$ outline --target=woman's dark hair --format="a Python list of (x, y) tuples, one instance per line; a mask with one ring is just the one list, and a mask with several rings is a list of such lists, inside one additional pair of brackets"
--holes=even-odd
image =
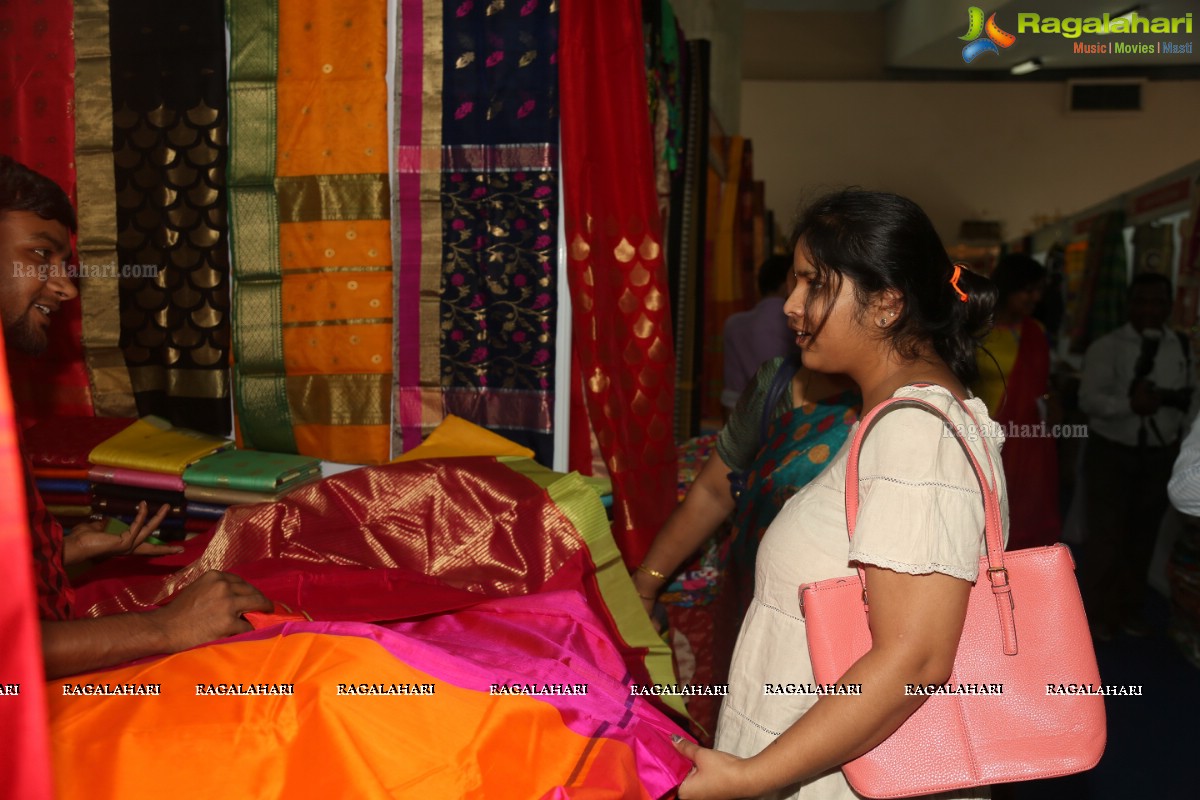
[(824, 324), (844, 277), (852, 281), (861, 313), (877, 294), (894, 289), (903, 299), (903, 307), (894, 323), (878, 330), (902, 357), (915, 358), (929, 345), (965, 385), (977, 377), (976, 346), (990, 328), (996, 300), (995, 286), (989, 279), (963, 268), (957, 280), (957, 289), (951, 283), (955, 268), (927, 215), (911, 200), (892, 194), (848, 188), (819, 198), (803, 212), (792, 233), (792, 245), (801, 245), (817, 273), (818, 288), (810, 289), (807, 303), (824, 302), (824, 313), (809, 317), (821, 319), (814, 333)]
[(76, 218), (74, 210), (67, 195), (57, 183), (17, 162), (7, 155), (0, 155), (0, 213), (12, 211), (23, 211), (30, 212), (44, 219), (58, 221), (72, 231), (76, 231)]
[(1002, 308), (1010, 296), (1033, 287), (1047, 279), (1048, 271), (1044, 266), (1028, 255), (1017, 253), (1011, 253), (1002, 257), (990, 276), (998, 291), (997, 305)]

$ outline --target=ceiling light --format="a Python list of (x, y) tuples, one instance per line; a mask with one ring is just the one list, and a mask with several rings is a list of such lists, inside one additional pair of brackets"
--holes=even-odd
[(1010, 70), (1010, 73), (1015, 76), (1023, 75), (1031, 73), (1041, 69), (1043, 65), (1040, 58), (1033, 58), (1014, 65)]

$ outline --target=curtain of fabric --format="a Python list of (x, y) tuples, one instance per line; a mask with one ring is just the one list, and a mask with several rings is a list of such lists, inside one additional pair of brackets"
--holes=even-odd
[(1086, 239), (1080, 239), (1068, 243), (1064, 248), (1063, 266), (1064, 278), (1065, 311), (1066, 321), (1064, 335), (1069, 337), (1073, 336), (1081, 318), (1085, 314), (1084, 297), (1084, 289), (1088, 244)]
[[(5, 359), (0, 358), (0, 491), (6, 499), (0, 507), (0, 630), (4, 631), (5, 642), (0, 654), (0, 698), (4, 710), (0, 717), (0, 770), (11, 796), (39, 800), (50, 800), (54, 795), (51, 778), (44, 684), (28, 518), (23, 497), (24, 472), (18, 445), (17, 424), (11, 397), (7, 387), (11, 385)], [(13, 696), (9, 686), (16, 686), (19, 693)]]
[(115, 235), (118, 263), (127, 267), (121, 281), (119, 323), (114, 310), (111, 325), (118, 326), (138, 415), (156, 414), (175, 424), (225, 436), (232, 428), (229, 395), (229, 275), (225, 180), (227, 129), (224, 11), (222, 0), (200, 0), (180, 6), (147, 0), (124, 0), (111, 6), (111, 80), (108, 185), (95, 187), (107, 191), (109, 205), (116, 195)]
[(721, 415), (720, 395), (723, 388), (723, 325), (731, 314), (745, 310), (753, 303), (754, 294), (745, 295), (742, 271), (744, 233), (742, 223), (742, 196), (748, 163), (748, 140), (735, 135), (729, 138), (724, 153), (725, 174), (715, 198), (710, 198), (710, 204), (715, 204), (715, 223), (712, 228), (708, 266), (705, 277), (704, 342), (705, 357), (702, 369), (701, 415), (707, 419), (719, 419)]
[[(648, 0), (643, 7), (650, 116), (654, 140), (655, 172), (655, 188), (664, 231), (671, 230), (673, 215), (673, 187), (676, 177), (680, 175), (683, 144), (684, 78), (685, 70), (682, 31), (667, 0)], [(672, 260), (669, 245), (664, 253), (670, 269)]]
[(398, 146), (395, 228), (396, 262), (401, 265), (396, 296), (397, 387), (393, 447), (397, 453), (413, 448), (447, 414), (455, 414), (531, 448), (543, 464), (551, 461), (556, 308), (557, 174), (557, 13), (549, 0), (530, 0), (522, 4), (406, 0), (400, 4), (396, 137)]
[(1118, 211), (1106, 215), (1094, 226), (1089, 238), (1089, 270), (1095, 277), (1087, 327), (1087, 343), (1092, 342), (1128, 321), (1126, 306), (1128, 282), (1127, 258), (1123, 230), (1125, 213)]
[(669, 221), (669, 243), (667, 253), (675, 328), (676, 382), (675, 439), (681, 441), (696, 435), (699, 429), (700, 344), (703, 327), (702, 289), (704, 285), (705, 223), (708, 154), (709, 80), (709, 44), (706, 40), (686, 43), (682, 149), (679, 157), (680, 167), (673, 179), (672, 205), (675, 210)]
[(392, 275), (388, 171), (386, 0), (355, 0), (339, 4), (237, 0), (228, 6), (232, 43), (230, 104), (231, 150), (228, 174), (233, 261), (232, 307), (235, 413), (239, 435), (246, 446), (280, 452), (296, 452), (349, 463), (379, 463), (389, 457), (392, 335)]
[[(1009, 497), (1010, 525), (1008, 549), (1012, 550), (1053, 544), (1059, 540), (1062, 529), (1058, 505), (1058, 458), (1055, 440), (1047, 435), (1040, 436), (1020, 435), (1005, 439), (1003, 465)], [(1004, 399), (993, 418), (998, 424), (1029, 431), (1043, 421), (1039, 402), (1048, 389), (1050, 370), (1050, 347), (1041, 325), (1033, 319), (1027, 318), (1022, 322), (1015, 362), (1008, 376)]]
[[(1091, 223), (1084, 257), (1085, 261), (1075, 312), (1072, 316), (1071, 341), (1072, 352), (1083, 353), (1091, 342), (1125, 322), (1125, 297), (1127, 288), (1125, 247), (1122, 231), (1124, 219), (1124, 212), (1114, 211), (1098, 215)], [(1068, 247), (1068, 258), (1072, 251)]]
[[(72, 39), (73, 10), (70, 3), (9, 3), (0, 8), (0, 120), (4, 126), (2, 152), (56, 181), (71, 197), (75, 197), (75, 129), (74, 85), (75, 55)], [(50, 344), (45, 354), (35, 360), (18, 353), (8, 354), (14, 397), (22, 427), (52, 416), (93, 414), (92, 397), (84, 355), (80, 303), (65, 304), (50, 329)]]
[(654, 187), (654, 166), (643, 57), (641, 8), (638, 0), (574, 2), (562, 6), (562, 34), (559, 47), (566, 238), (574, 316), (572, 390), (582, 402), (572, 405), (570, 466), (591, 473), (590, 426), (613, 482), (615, 498), (615, 536), (627, 563), (637, 564), (674, 505), (676, 451), (672, 442), (675, 370), (661, 226)]
[(78, 222), (77, 253), (82, 267), (79, 281), (83, 344), (96, 414), (103, 416), (132, 416), (135, 412), (130, 377), (120, 345), (119, 267), (114, 179), (112, 105), (110, 74), (110, 17), (108, 0), (79, 0), (75, 4), (75, 153), (78, 189)]

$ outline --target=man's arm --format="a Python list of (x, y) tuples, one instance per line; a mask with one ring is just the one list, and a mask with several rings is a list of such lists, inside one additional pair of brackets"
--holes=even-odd
[(41, 622), (42, 645), (46, 676), (50, 679), (103, 668), (150, 655), (173, 653), (220, 638), (248, 631), (252, 628), (241, 615), (248, 611), (271, 611), (272, 603), (250, 584), (233, 574), (210, 571), (182, 590), (169, 605), (152, 611), (125, 613), (90, 619)]

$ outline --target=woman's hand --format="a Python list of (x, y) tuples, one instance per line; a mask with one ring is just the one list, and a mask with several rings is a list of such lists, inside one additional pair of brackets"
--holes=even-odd
[(758, 793), (749, 783), (748, 767), (749, 761), (723, 752), (704, 748), (686, 739), (680, 738), (674, 744), (680, 753), (694, 762), (693, 768), (678, 789), (678, 797), (682, 800), (732, 800)]
[(146, 539), (155, 532), (169, 511), (171, 506), (163, 504), (154, 516), (147, 519), (148, 509), (146, 502), (141, 502), (138, 512), (129, 528), (120, 534), (108, 533), (104, 529), (106, 523), (102, 521), (93, 521), (75, 526), (64, 538), (63, 562), (68, 566), (89, 559), (134, 554), (152, 557), (183, 552), (183, 547), (148, 543)]

